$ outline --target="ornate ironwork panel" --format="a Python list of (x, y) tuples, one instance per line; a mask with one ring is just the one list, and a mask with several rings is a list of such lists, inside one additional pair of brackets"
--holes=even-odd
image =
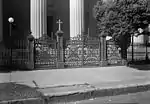
[(82, 55), (83, 51), (83, 44), (82, 46), (83, 42), (81, 37), (72, 37), (74, 38), (69, 38), (71, 39), (66, 42), (66, 46), (64, 50), (65, 50), (64, 54), (66, 55), (64, 55), (65, 59), (64, 57), (65, 61), (65, 66), (68, 67), (78, 67), (82, 66), (83, 62), (83, 53)]
[(65, 53), (64, 51), (65, 55), (64, 54), (65, 58), (65, 66), (68, 67), (75, 67), (88, 66), (99, 65), (100, 57), (100, 50), (99, 45), (100, 47), (100, 43), (99, 39), (95, 38), (91, 38), (84, 36), (85, 37), (77, 36), (79, 37), (74, 37), (67, 41), (66, 44)]
[(93, 66), (94, 65), (95, 66), (99, 65), (100, 59), (100, 42), (99, 38), (91, 37), (85, 37), (84, 46), (84, 54), (85, 52), (84, 57), (84, 65), (87, 65), (90, 66), (88, 65)]
[(107, 56), (108, 64), (111, 65), (122, 65), (122, 60), (120, 51), (121, 49), (111, 41), (107, 41)]
[(35, 52), (35, 68), (46, 68), (44, 67), (52, 68), (56, 68), (57, 56), (57, 51), (56, 44), (57, 44), (56, 40), (51, 40), (48, 36), (40, 39), (36, 39), (34, 44)]

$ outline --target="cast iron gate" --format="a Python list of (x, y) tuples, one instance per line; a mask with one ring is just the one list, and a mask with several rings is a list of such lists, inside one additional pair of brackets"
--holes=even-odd
[(115, 43), (111, 40), (108, 40), (106, 43), (107, 49), (106, 47), (107, 51), (107, 56), (106, 54), (107, 58), (108, 65), (122, 65), (123, 64), (122, 61), (120, 50), (121, 52), (121, 50), (118, 45), (114, 44)]
[[(76, 36), (78, 37), (74, 37), (69, 40), (66, 41), (63, 48), (64, 51), (63, 54), (61, 52), (60, 55), (63, 55), (64, 61), (63, 59), (64, 66), (65, 68), (76, 67), (95, 66), (100, 66), (101, 64), (101, 54), (102, 50), (104, 52), (101, 47), (103, 45), (101, 42), (100, 38), (96, 37), (80, 36)], [(37, 39), (34, 41), (35, 57), (35, 68), (46, 68), (52, 69), (57, 68), (58, 56), (59, 51), (57, 48), (57, 41), (55, 40), (53, 40), (47, 37), (43, 37), (45, 38)], [(117, 45), (116, 45), (111, 41), (107, 41), (105, 47), (106, 45), (106, 53), (108, 65), (122, 65), (122, 60), (121, 56), (120, 51)]]
[(64, 58), (65, 62), (63, 63), (65, 63), (65, 67), (75, 67), (92, 66), (98, 66), (100, 61), (100, 42), (99, 38), (93, 37), (81, 36), (77, 36), (79, 37), (74, 37), (67, 41), (65, 46), (66, 46), (64, 50), (65, 51), (64, 54), (65, 52)]
[(47, 68), (45, 67), (52, 69), (52, 68), (56, 68), (57, 66), (56, 67), (57, 59), (57, 44), (56, 40), (51, 39), (47, 36), (45, 37), (43, 37), (39, 39), (35, 39), (34, 42), (34, 53), (35, 51), (34, 55), (35, 53), (34, 57), (35, 63), (34, 61), (35, 65), (34, 64), (35, 68)]

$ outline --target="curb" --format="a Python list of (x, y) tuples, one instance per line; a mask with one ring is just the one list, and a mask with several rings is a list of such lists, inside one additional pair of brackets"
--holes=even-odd
[(19, 84), (13, 83), (15, 82), (12, 82), (8, 83), (1, 83), (0, 86), (0, 104), (45, 104), (42, 93), (36, 90), (36, 89), (25, 85)]
[(45, 104), (44, 100), (40, 98), (29, 98), (27, 99), (22, 99), (14, 100), (4, 101), (0, 101), (0, 104)]
[(48, 95), (44, 96), (44, 98), (45, 104), (57, 104), (59, 103), (74, 102), (83, 100), (94, 99), (98, 97), (113, 96), (124, 94), (131, 93), (141, 92), (150, 90), (150, 84), (146, 84), (144, 85), (138, 85), (123, 87), (114, 88), (110, 88), (102, 89), (98, 88), (87, 91), (79, 92), (75, 92), (70, 94), (58, 95)]

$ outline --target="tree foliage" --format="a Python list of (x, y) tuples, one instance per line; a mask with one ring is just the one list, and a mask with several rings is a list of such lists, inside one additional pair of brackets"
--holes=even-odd
[(134, 33), (140, 27), (144, 28), (147, 26), (148, 22), (149, 21), (147, 16), (144, 14), (147, 14), (149, 12), (148, 5), (148, 1), (146, 0), (99, 0), (95, 6), (94, 5), (93, 12), (94, 16), (97, 21), (98, 32), (102, 35), (108, 36), (106, 35), (112, 36), (115, 41), (120, 42), (120, 37), (125, 36), (130, 37), (130, 35)]
[(147, 15), (146, 15), (149, 11), (148, 5), (149, 7), (149, 1), (147, 0), (99, 0), (95, 6), (94, 5), (93, 12), (94, 16), (97, 21), (97, 28), (100, 35), (101, 36), (112, 36), (113, 39), (115, 43), (117, 43), (121, 49), (121, 52), (122, 58), (126, 59), (127, 55), (127, 49), (130, 44), (130, 40), (131, 35), (135, 33), (138, 29), (139, 28), (146, 28), (148, 25), (149, 19)]

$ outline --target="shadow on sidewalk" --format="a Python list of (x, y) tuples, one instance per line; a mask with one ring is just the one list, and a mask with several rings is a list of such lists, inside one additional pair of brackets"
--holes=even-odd
[(0, 73), (9, 73), (13, 71), (15, 70), (13, 69), (8, 66), (0, 66)]
[(14, 67), (8, 66), (0, 66), (0, 73), (9, 73), (15, 71), (33, 71), (33, 69), (31, 70), (32, 69), (23, 68), (25, 69), (20, 69), (16, 67), (12, 66)]
[(150, 69), (150, 60), (139, 60), (141, 61), (137, 61), (131, 62), (133, 61), (128, 62), (128, 65), (126, 66), (140, 70), (142, 70), (149, 71)]

